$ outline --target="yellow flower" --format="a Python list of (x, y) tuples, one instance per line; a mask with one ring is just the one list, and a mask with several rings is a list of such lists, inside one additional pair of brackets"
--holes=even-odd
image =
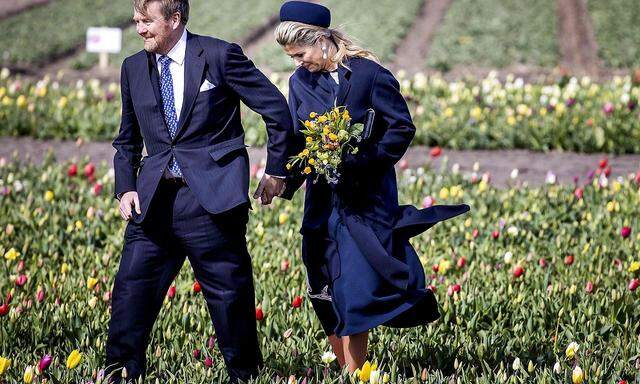
[(336, 141), (338, 138), (336, 134), (332, 133), (329, 134), (329, 139), (332, 141)]
[(475, 119), (476, 120), (481, 120), (482, 116), (482, 110), (481, 108), (476, 106), (477, 107), (474, 107), (470, 113), (471, 117)]
[(571, 342), (567, 347), (565, 353), (567, 358), (571, 359), (574, 358), (575, 355), (579, 349), (579, 345), (575, 342)]
[(509, 116), (507, 119), (507, 123), (512, 126), (514, 126), (516, 123), (516, 118), (512, 116)]
[(640, 270), (640, 263), (639, 261), (635, 261), (631, 263), (629, 268), (628, 271), (632, 273), (636, 272)]
[(61, 274), (63, 274), (63, 275), (67, 273), (69, 268), (68, 264), (67, 263), (63, 263), (61, 267)]
[(83, 228), (84, 226), (82, 221), (78, 220), (76, 220), (75, 224), (75, 228), (79, 230)]
[(439, 193), (439, 198), (443, 200), (448, 199), (449, 195), (449, 191), (446, 187), (442, 187)]
[(580, 384), (582, 383), (584, 379), (584, 375), (582, 369), (581, 370), (580, 366), (576, 366), (573, 371), (572, 374), (572, 380), (573, 384)]
[(438, 273), (443, 275), (444, 274), (448, 271), (451, 265), (451, 262), (447, 259), (441, 259), (438, 265)]
[(53, 200), (54, 199), (54, 195), (53, 191), (49, 190), (45, 193), (44, 197), (45, 201), (49, 202)]
[(281, 213), (279, 216), (278, 221), (280, 225), (281, 225), (285, 224), (288, 220), (289, 216), (287, 213)]
[(7, 372), (10, 367), (11, 363), (11, 360), (4, 357), (0, 356), (0, 375), (2, 375), (6, 372)]
[(9, 97), (5, 95), (2, 99), (2, 104), (5, 106), (7, 106), (11, 104), (12, 103), (12, 99)]
[(566, 108), (564, 103), (558, 103), (555, 110), (557, 115), (561, 115), (565, 112)]
[(285, 167), (286, 167), (287, 170), (291, 170), (292, 169), (292, 165), (289, 163), (287, 163)]
[(350, 116), (348, 110), (345, 109), (342, 115), (343, 119), (348, 120), (346, 119), (350, 119)]
[(17, 99), (16, 100), (16, 105), (20, 108), (21, 108), (25, 107), (27, 103), (26, 98), (24, 95), (19, 95)]
[(327, 121), (327, 117), (324, 115), (323, 115), (319, 117), (318, 120), (319, 123), (325, 123)]
[(37, 88), (36, 93), (37, 96), (42, 97), (46, 96), (47, 92), (47, 88), (48, 87), (45, 86)]
[(57, 107), (61, 109), (63, 108), (67, 105), (68, 101), (67, 97), (64, 96), (60, 98), (57, 105), (59, 106)]
[(323, 129), (323, 134), (328, 135), (330, 132), (329, 127), (325, 126)]
[(315, 164), (315, 160), (314, 158), (310, 158), (309, 157), (308, 162), (310, 165), (314, 165)]
[(308, 175), (309, 174), (312, 172), (312, 169), (308, 166), (304, 168), (303, 173)]
[(382, 380), (383, 383), (386, 384), (390, 382), (390, 375), (388, 373), (384, 373)]
[(24, 373), (23, 378), (24, 382), (27, 383), (31, 383), (33, 380), (34, 375), (33, 368), (32, 366), (27, 366)]
[(310, 118), (313, 119), (317, 117), (317, 113), (315, 112), (311, 112), (309, 115)]
[(371, 364), (367, 361), (366, 361), (363, 366), (358, 375), (359, 381), (368, 382), (371, 374)]
[(10, 260), (14, 260), (21, 255), (20, 254), (20, 253), (13, 248), (11, 248), (4, 254), (5, 259)]
[(311, 143), (313, 141), (312, 137), (308, 136), (307, 138), (306, 136), (306, 141), (307, 143)]
[(546, 116), (547, 112), (547, 108), (540, 108), (539, 111), (539, 115), (542, 116)]
[(447, 118), (451, 118), (454, 114), (454, 112), (452, 108), (448, 107), (449, 108), (446, 108), (444, 113)]
[(81, 361), (82, 357), (82, 354), (76, 349), (71, 352), (67, 359), (66, 364), (67, 369), (73, 369), (78, 366), (78, 365)]
[(90, 291), (91, 290), (95, 287), (98, 282), (98, 279), (93, 277), (89, 277), (87, 280), (87, 287)]

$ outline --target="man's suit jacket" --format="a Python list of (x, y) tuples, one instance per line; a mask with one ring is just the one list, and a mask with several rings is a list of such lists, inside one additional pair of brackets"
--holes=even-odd
[[(116, 150), (114, 158), (116, 196), (128, 191), (138, 191), (142, 213), (133, 217), (138, 224), (143, 221), (160, 179), (172, 156), (176, 158), (186, 181), (203, 207), (210, 213), (221, 213), (248, 201), (249, 165), (240, 113), (240, 100), (262, 116), (268, 132), (267, 162), (265, 172), (274, 176), (286, 176), (285, 165), (289, 156), (285, 147), (292, 132), (291, 116), (284, 96), (253, 64), (243, 53), (238, 45), (213, 38), (188, 33), (185, 61), (185, 93), (176, 136), (172, 139), (164, 120), (158, 72), (154, 54), (142, 51), (124, 60), (121, 71), (122, 117), (119, 133), (113, 144)], [(206, 79), (216, 87), (200, 92), (200, 86)], [(143, 145), (149, 155), (142, 158)]]

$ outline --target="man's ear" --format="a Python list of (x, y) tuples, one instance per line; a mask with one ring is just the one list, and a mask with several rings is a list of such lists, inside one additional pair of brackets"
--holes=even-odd
[(172, 16), (172, 22), (173, 26), (172, 26), (174, 30), (178, 28), (179, 28), (181, 21), (181, 13), (179, 12), (175, 12)]

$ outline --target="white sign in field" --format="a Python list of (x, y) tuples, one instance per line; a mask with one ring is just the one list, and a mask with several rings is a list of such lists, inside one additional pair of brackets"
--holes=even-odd
[(87, 28), (86, 43), (86, 49), (88, 52), (107, 53), (116, 53), (120, 52), (122, 44), (122, 30), (119, 28), (93, 27)]

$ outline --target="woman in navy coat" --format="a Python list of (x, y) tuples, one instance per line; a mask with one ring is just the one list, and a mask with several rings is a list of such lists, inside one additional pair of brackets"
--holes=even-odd
[(419, 210), (412, 206), (399, 206), (394, 165), (405, 153), (416, 131), (405, 101), (399, 91), (399, 84), (389, 71), (377, 63), (372, 53), (356, 46), (341, 32), (330, 28), (330, 12), (326, 7), (312, 3), (293, 1), (283, 4), (280, 13), (280, 23), (275, 32), (277, 41), (298, 66), (289, 83), (289, 104), (295, 125), (292, 153), (299, 153), (305, 146), (301, 122), (309, 119), (312, 112), (321, 114), (335, 106), (346, 106), (354, 123), (363, 123), (370, 108), (376, 112), (370, 137), (359, 145), (357, 155), (345, 154), (340, 182), (336, 186), (330, 185), (320, 178), (314, 183), (315, 176), (292, 175), (281, 197), (288, 198), (307, 180), (304, 214), (301, 232), (303, 236), (303, 260), (307, 269), (308, 292), (313, 306), (340, 364), (347, 364), (351, 373), (366, 360), (368, 331), (378, 326), (409, 327), (426, 324), (438, 318), (439, 314), (434, 294), (426, 288), (424, 270), (409, 239), (437, 223), (469, 211), (468, 205), (440, 206)]

